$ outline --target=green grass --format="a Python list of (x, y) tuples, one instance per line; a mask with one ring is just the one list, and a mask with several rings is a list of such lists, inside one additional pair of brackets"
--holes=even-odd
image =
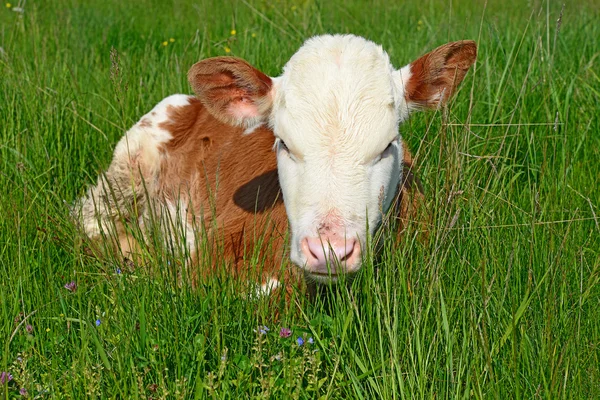
[[(196, 398), (482, 398), (600, 398), (600, 190), (600, 125), (598, 115), (600, 96), (600, 14), (594, 1), (568, 3), (558, 25), (562, 5), (533, 0), (509, 7), (503, 3), (411, 1), (406, 2), (314, 1), (102, 1), (27, 1), (22, 14), (3, 6), (0, 10), (0, 336), (0, 371), (10, 371), (14, 380), (0, 387), (3, 396), (15, 397), (22, 388), (43, 398)], [(179, 285), (165, 257), (156, 259), (155, 272), (129, 271), (113, 261), (93, 260), (82, 253), (67, 208), (110, 162), (113, 147), (125, 130), (169, 93), (191, 93), (185, 78), (188, 67), (201, 58), (225, 54), (225, 47), (274, 77), (307, 36), (327, 32), (353, 32), (383, 44), (398, 68), (447, 40), (476, 39), (480, 57), (447, 111), (418, 114), (401, 128), (405, 140), (418, 156), (418, 174), (424, 183), (432, 215), (429, 241), (414, 240), (414, 226), (399, 247), (386, 246), (380, 260), (368, 263), (353, 284), (331, 288), (330, 305), (298, 299), (298, 305), (274, 322), (274, 309), (266, 300), (249, 300), (236, 291), (237, 283), (217, 275), (196, 290)], [(278, 334), (280, 327), (291, 327), (293, 336), (283, 340)], [(296, 337), (314, 337), (314, 344), (296, 345)], [(254, 332), (263, 323), (271, 329), (265, 336)], [(73, 294), (62, 286), (72, 280), (78, 284)]]

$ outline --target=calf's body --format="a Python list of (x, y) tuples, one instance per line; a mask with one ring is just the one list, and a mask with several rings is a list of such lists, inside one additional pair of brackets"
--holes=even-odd
[[(214, 118), (195, 96), (174, 95), (165, 99), (136, 123), (118, 143), (109, 169), (79, 202), (79, 217), (86, 234), (93, 239), (104, 235), (125, 258), (139, 260), (140, 243), (128, 231), (125, 225), (134, 223), (144, 227), (152, 219), (171, 225), (164, 232), (165, 239), (172, 243), (184, 241), (191, 256), (189, 263), (192, 267), (206, 269), (189, 271), (192, 277), (209, 272), (216, 265), (229, 265), (233, 273), (245, 277), (252, 256), (258, 256), (263, 266), (260, 272), (261, 285), (268, 291), (277, 287), (280, 281), (299, 278), (299, 273), (288, 265), (286, 244), (288, 221), (279, 183), (273, 133), (266, 127), (259, 127), (250, 135), (244, 135), (244, 129), (226, 124)], [(395, 213), (389, 216), (398, 220), (400, 227), (412, 218), (423, 198), (422, 190), (412, 172), (412, 155), (405, 149), (403, 162), (405, 178), (397, 188)], [(211, 247), (208, 252), (197, 247), (204, 239)], [(211, 259), (201, 260), (203, 255)]]
[[(249, 274), (249, 258), (258, 259), (263, 268), (259, 278), (265, 291), (278, 287), (279, 282), (303, 274), (317, 281), (335, 281), (340, 274), (358, 271), (366, 242), (388, 215), (401, 221), (411, 218), (410, 212), (423, 197), (412, 183), (412, 159), (398, 133), (398, 126), (414, 109), (439, 107), (449, 99), (475, 59), (476, 49), (473, 42), (454, 42), (440, 47), (398, 70), (393, 69), (385, 52), (376, 44), (352, 35), (327, 35), (309, 39), (287, 64), (281, 77), (270, 78), (242, 60), (225, 56), (204, 60), (193, 66), (188, 77), (197, 97), (178, 95), (167, 97), (125, 134), (117, 146), (109, 169), (78, 203), (79, 220), (88, 237), (109, 236), (126, 257), (136, 253), (139, 244), (127, 230), (127, 224), (138, 224), (144, 231), (152, 220), (159, 221), (165, 242), (186, 248), (191, 259), (192, 276), (209, 272), (211, 264), (227, 265), (231, 272), (244, 276)], [(282, 268), (289, 259), (301, 269)], [(209, 249), (197, 245), (209, 242)]]

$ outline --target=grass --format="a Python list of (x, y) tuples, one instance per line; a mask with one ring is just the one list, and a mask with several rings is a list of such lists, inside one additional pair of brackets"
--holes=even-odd
[[(0, 368), (14, 378), (0, 386), (0, 394), (12, 399), (24, 388), (31, 398), (78, 398), (405, 398), (600, 398), (600, 200), (599, 47), (600, 30), (598, 6), (592, 1), (566, 5), (530, 0), (511, 6), (462, 1), (361, 2), (283, 1), (59, 1), (20, 1), (0, 10)], [(332, 303), (299, 301), (275, 322), (273, 307), (265, 300), (248, 300), (236, 290), (236, 282), (217, 275), (196, 290), (178, 285), (166, 258), (156, 259), (156, 275), (85, 257), (69, 220), (67, 208), (109, 163), (115, 142), (137, 119), (170, 93), (189, 93), (186, 70), (199, 59), (228, 53), (242, 57), (274, 77), (307, 36), (327, 32), (355, 32), (382, 44), (398, 68), (445, 41), (473, 38), (479, 43), (479, 59), (449, 109), (416, 115), (401, 128), (404, 140), (418, 156), (418, 174), (424, 183), (432, 216), (429, 242), (414, 240), (414, 226), (399, 247), (387, 244), (379, 260), (368, 261), (359, 277), (350, 284), (328, 289)], [(279, 338), (281, 327), (291, 328), (292, 337)], [(63, 286), (73, 280), (77, 286), (72, 292)], [(298, 346), (297, 337), (315, 341)], [(262, 324), (271, 330), (260, 335)]]

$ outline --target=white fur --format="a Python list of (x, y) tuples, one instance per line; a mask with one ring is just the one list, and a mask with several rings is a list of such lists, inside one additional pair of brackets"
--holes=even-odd
[[(159, 128), (160, 124), (167, 121), (168, 117), (167, 111), (169, 107), (177, 107), (189, 105), (189, 96), (180, 94), (168, 96), (159, 103), (125, 134), (116, 146), (113, 160), (134, 154), (139, 152), (144, 153), (145, 157), (157, 157), (159, 145), (168, 142), (172, 137), (169, 131)], [(145, 126), (144, 122), (151, 126)]]
[(168, 235), (172, 244), (176, 243), (180, 240), (184, 241), (187, 250), (191, 253), (196, 249), (196, 239), (194, 225), (188, 221), (190, 221), (190, 214), (187, 207), (184, 202), (180, 200), (175, 204), (171, 203), (167, 203), (168, 221), (162, 221), (169, 225), (168, 232), (164, 232)]
[[(409, 116), (410, 108), (405, 99), (404, 88), (410, 76), (410, 65), (395, 71), (382, 47), (365, 39), (350, 35), (327, 35), (313, 38), (307, 41), (285, 66), (282, 76), (273, 80), (273, 106), (269, 121), (277, 138), (289, 148), (290, 154), (279, 143), (277, 151), (279, 177), (291, 230), (291, 261), (300, 266), (307, 264), (300, 248), (300, 241), (307, 236), (318, 237), (318, 228), (334, 214), (339, 236), (358, 238), (363, 249), (368, 235), (372, 235), (394, 198), (402, 173), (403, 150), (399, 139), (398, 124)], [(391, 150), (384, 159), (378, 159), (389, 143), (393, 142)], [(360, 268), (359, 263), (348, 267), (350, 271)]]
[(269, 296), (272, 292), (281, 287), (281, 283), (276, 279), (271, 277), (266, 280), (266, 282), (259, 286), (253, 282), (247, 282), (252, 289), (247, 293), (247, 298), (253, 300), (257, 300), (263, 297)]
[[(189, 104), (189, 96), (180, 94), (170, 96), (164, 99), (145, 115), (121, 138), (115, 149), (112, 162), (106, 174), (100, 176), (97, 185), (89, 189), (86, 194), (75, 206), (75, 212), (79, 214), (83, 229), (91, 239), (103, 233), (107, 234), (114, 223), (114, 218), (119, 212), (124, 213), (131, 208), (131, 204), (125, 204), (138, 194), (143, 194), (145, 184), (147, 190), (152, 190), (151, 186), (160, 170), (160, 164), (161, 155), (159, 150), (161, 145), (173, 138), (168, 131), (159, 126), (168, 120), (168, 107), (179, 107)], [(134, 179), (141, 174), (143, 179)], [(106, 201), (99, 201), (104, 197)]]
[(260, 287), (257, 291), (257, 295), (260, 296), (267, 296), (275, 290), (281, 286), (279, 281), (277, 279), (273, 278), (269, 278), (265, 283), (260, 286)]

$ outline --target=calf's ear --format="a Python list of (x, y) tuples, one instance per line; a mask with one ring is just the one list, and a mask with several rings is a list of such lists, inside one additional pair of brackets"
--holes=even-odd
[(267, 121), (272, 104), (272, 79), (255, 68), (247, 62), (241, 59), (233, 57), (216, 57), (203, 60), (193, 65), (188, 74), (188, 79), (197, 96), (211, 114), (221, 121), (236, 126), (240, 126), (249, 131)]
[(474, 41), (464, 40), (445, 44), (426, 54), (399, 70), (395, 72), (395, 80), (404, 96), (408, 110), (426, 108), (436, 108), (448, 101), (464, 78), (469, 69), (476, 60), (477, 47)]

